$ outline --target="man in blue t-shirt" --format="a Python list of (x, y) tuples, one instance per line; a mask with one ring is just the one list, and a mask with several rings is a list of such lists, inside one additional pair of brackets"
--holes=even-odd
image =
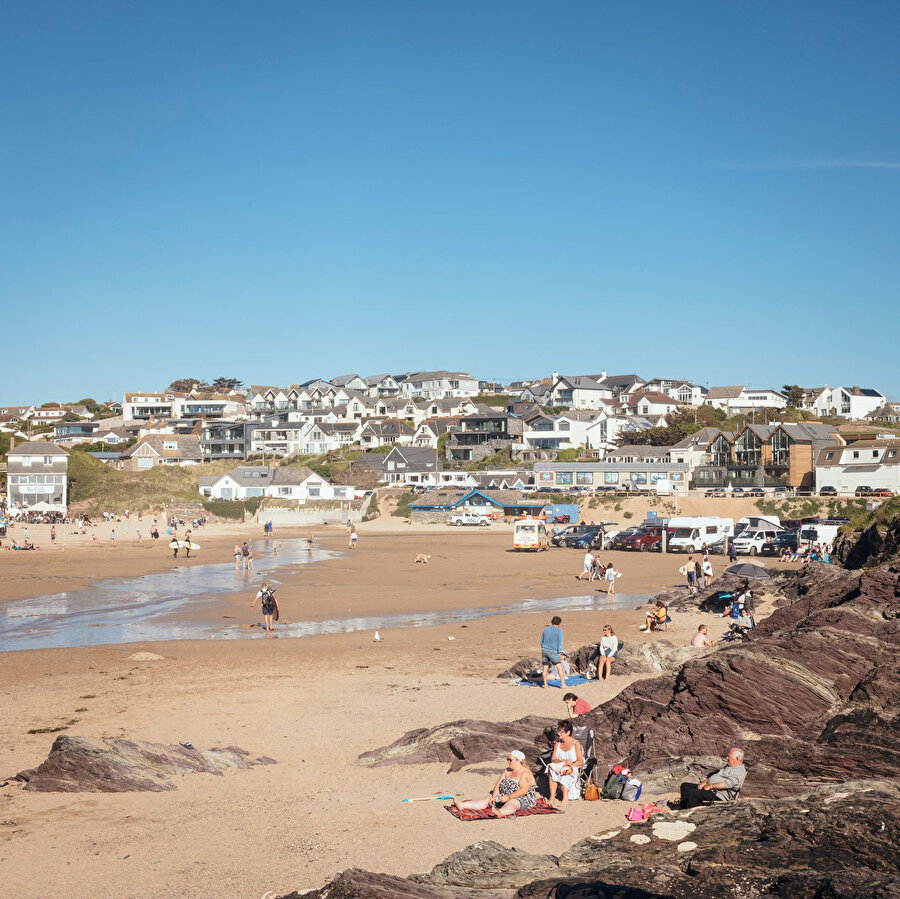
[(563, 650), (563, 630), (559, 627), (562, 619), (558, 616), (554, 616), (548, 626), (543, 629), (541, 639), (542, 670), (543, 684), (545, 690), (548, 685), (548, 676), (550, 665), (555, 666), (559, 676), (561, 687), (566, 687), (565, 677), (561, 657)]

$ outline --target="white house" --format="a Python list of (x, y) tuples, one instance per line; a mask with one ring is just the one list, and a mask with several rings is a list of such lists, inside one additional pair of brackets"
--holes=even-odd
[(330, 383), (336, 388), (343, 388), (354, 391), (363, 392), (367, 392), (368, 386), (367, 381), (357, 374), (339, 376), (332, 378)]
[(230, 501), (263, 496), (266, 488), (271, 481), (273, 469), (267, 466), (239, 466), (232, 471), (220, 476), (203, 477), (199, 478), (198, 483), (199, 492), (204, 496), (213, 499)]
[(851, 387), (822, 388), (815, 391), (808, 401), (808, 406), (817, 416), (830, 417), (839, 417), (854, 420), (862, 419), (885, 403), (885, 397), (877, 390), (870, 388), (863, 388), (855, 385)]
[(182, 400), (186, 398), (187, 394), (179, 392), (163, 392), (161, 393), (125, 393), (122, 408), (122, 418), (126, 421), (180, 417), (176, 406)]
[(394, 397), (399, 395), (401, 391), (400, 385), (396, 379), (390, 374), (379, 374), (370, 376), (365, 378), (368, 393), (373, 396), (390, 397)]
[(51, 443), (42, 441), (28, 441), (20, 444), (9, 450), (7, 457), (7, 502), (9, 510), (30, 508), (42, 502), (51, 510), (65, 513), (68, 499), (68, 480), (67, 475), (68, 455), (67, 451)]
[(645, 392), (659, 392), (667, 395), (685, 405), (697, 406), (702, 404), (708, 392), (706, 388), (688, 381), (681, 379), (653, 378), (642, 387)]
[(650, 417), (664, 416), (676, 411), (682, 406), (681, 402), (664, 393), (657, 391), (642, 391), (632, 394), (622, 396), (623, 411), (629, 414)]
[(400, 382), (401, 394), (406, 397), (417, 396), (429, 399), (476, 396), (478, 392), (478, 381), (467, 373), (438, 370), (434, 371), (415, 372), (406, 374)]
[(540, 414), (525, 421), (523, 427), (522, 442), (528, 449), (543, 450), (557, 450), (582, 447), (588, 443), (588, 430), (604, 413), (594, 413), (584, 410), (574, 410), (558, 415)]
[(549, 404), (555, 406), (564, 406), (575, 409), (597, 409), (604, 408), (607, 401), (612, 400), (615, 395), (611, 386), (602, 382), (606, 377), (605, 371), (597, 375), (573, 376), (562, 376), (555, 372), (553, 373)]
[(407, 485), (436, 486), (437, 453), (427, 447), (396, 447), (384, 458), (383, 478), (389, 485), (400, 486)]
[(274, 469), (270, 482), (265, 488), (265, 495), (270, 497), (304, 502), (311, 500), (341, 500), (353, 498), (354, 490), (353, 486), (342, 486), (334, 485), (308, 468), (300, 466), (280, 466)]
[(840, 493), (854, 493), (859, 486), (866, 486), (874, 489), (885, 488), (900, 494), (900, 439), (885, 440), (863, 440), (844, 445), (827, 446), (819, 451), (815, 464), (816, 487), (834, 487)]
[(628, 433), (634, 433), (658, 426), (660, 419), (652, 420), (640, 416), (612, 415), (601, 415), (586, 428), (586, 447), (601, 458), (610, 450), (616, 448), (621, 440), (627, 440)]
[(787, 404), (787, 397), (772, 388), (754, 388), (741, 385), (735, 386), (710, 388), (705, 398), (704, 404), (723, 409), (729, 414), (741, 413), (763, 408), (784, 408)]

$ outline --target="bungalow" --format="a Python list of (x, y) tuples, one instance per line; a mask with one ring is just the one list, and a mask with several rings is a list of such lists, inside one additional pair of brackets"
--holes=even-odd
[(14, 406), (0, 407), (0, 417), (9, 422), (16, 424), (28, 420), (35, 411), (34, 405), (25, 405), (23, 406)]
[(66, 513), (68, 498), (68, 454), (66, 450), (51, 443), (42, 441), (29, 441), (20, 444), (9, 450), (7, 457), (7, 504), (9, 509), (27, 509), (43, 502), (53, 510)]
[(894, 423), (900, 421), (900, 403), (886, 403), (866, 415), (865, 418), (870, 421), (881, 421)]
[(334, 485), (308, 468), (300, 466), (278, 466), (272, 473), (271, 480), (265, 488), (265, 495), (274, 498), (291, 500), (305, 503), (310, 500), (348, 500), (353, 498), (354, 490), (353, 486), (340, 486)]
[(864, 486), (874, 489), (888, 489), (900, 495), (900, 439), (877, 440), (859, 440), (847, 445), (837, 444), (821, 448), (815, 461), (815, 482), (819, 489), (826, 486), (834, 487), (839, 493), (854, 493), (857, 488)]
[(454, 512), (469, 511), (488, 516), (493, 519), (541, 514), (546, 504), (542, 501), (526, 498), (517, 490), (482, 490), (477, 488), (467, 491), (441, 489), (429, 492), (409, 506), (412, 520), (418, 522), (436, 522), (449, 521)]
[(271, 482), (273, 469), (265, 465), (260, 466), (240, 466), (221, 476), (202, 477), (198, 479), (199, 492), (204, 496), (213, 499), (230, 501), (263, 496), (266, 488)]
[(199, 437), (192, 435), (180, 435), (176, 434), (164, 435), (145, 435), (136, 443), (124, 451), (120, 458), (125, 471), (141, 471), (164, 465), (183, 467), (198, 464), (203, 461)]
[(706, 394), (704, 404), (723, 409), (729, 414), (746, 412), (762, 408), (784, 408), (787, 404), (787, 396), (771, 388), (754, 388), (742, 386), (711, 387)]

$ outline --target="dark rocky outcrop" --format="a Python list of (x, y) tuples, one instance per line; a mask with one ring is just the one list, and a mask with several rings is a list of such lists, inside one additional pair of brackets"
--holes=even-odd
[[(860, 777), (897, 777), (900, 773), (900, 734), (897, 727), (898, 665), (897, 649), (900, 639), (900, 571), (886, 566), (859, 574), (821, 565), (781, 577), (782, 605), (753, 631), (749, 642), (727, 646), (684, 663), (675, 674), (637, 682), (581, 719), (599, 734), (597, 753), (602, 765), (625, 760), (652, 789), (667, 790), (684, 778), (714, 768), (730, 745), (743, 746), (751, 772), (746, 789), (755, 797), (794, 795), (812, 786)], [(500, 724), (467, 721), (409, 733), (390, 746), (361, 756), (368, 765), (402, 761), (447, 761), (453, 769), (495, 758), (514, 744), (521, 747), (531, 759), (547, 747), (543, 732), (553, 721), (533, 716)]]
[(180, 745), (170, 745), (123, 739), (105, 739), (101, 741), (64, 735), (55, 740), (48, 758), (35, 769), (20, 772), (15, 778), (26, 782), (25, 790), (45, 792), (105, 792), (164, 791), (176, 789), (169, 777), (193, 773), (221, 774), (227, 768), (245, 769), (258, 764), (275, 764), (273, 760), (263, 757), (251, 760), (247, 752), (235, 746), (203, 751)]
[(682, 899), (740, 899), (751, 896), (832, 897), (868, 895), (887, 898), (900, 895), (898, 810), (900, 795), (895, 784), (852, 784), (840, 789), (832, 787), (784, 801), (738, 801), (670, 816), (668, 821), (656, 818), (649, 824), (618, 827), (583, 839), (559, 856), (529, 854), (489, 841), (478, 842), (450, 856), (427, 873), (406, 879), (350, 870), (310, 895), (313, 899), (401, 897), (479, 899), (507, 897), (573, 899), (675, 897)]
[(889, 562), (896, 559), (900, 553), (900, 517), (887, 524), (874, 522), (860, 532), (848, 535), (840, 534), (834, 543), (833, 554), (846, 569), (856, 570)]

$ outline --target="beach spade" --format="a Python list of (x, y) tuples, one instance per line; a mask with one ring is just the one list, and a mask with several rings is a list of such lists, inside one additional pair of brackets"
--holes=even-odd
[(453, 795), (447, 794), (445, 795), (431, 796), (412, 798), (404, 798), (401, 802), (411, 802), (433, 800), (445, 800), (452, 799)]

